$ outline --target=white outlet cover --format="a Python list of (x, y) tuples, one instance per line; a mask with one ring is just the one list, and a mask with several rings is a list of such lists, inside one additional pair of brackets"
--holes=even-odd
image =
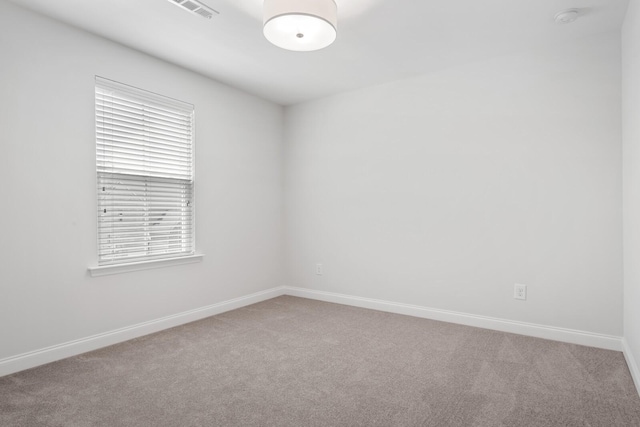
[(526, 300), (527, 290), (527, 286), (523, 284), (515, 284), (514, 287), (514, 297), (515, 299)]

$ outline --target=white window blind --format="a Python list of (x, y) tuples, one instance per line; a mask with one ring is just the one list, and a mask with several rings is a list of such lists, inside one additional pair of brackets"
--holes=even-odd
[(193, 147), (194, 109), (192, 105), (105, 79), (96, 76), (95, 98), (96, 102), (96, 131), (98, 202), (98, 265), (113, 265), (193, 255), (195, 250), (194, 235), (194, 214)]

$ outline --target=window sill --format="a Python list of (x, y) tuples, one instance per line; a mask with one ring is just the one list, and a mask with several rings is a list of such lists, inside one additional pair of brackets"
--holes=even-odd
[(198, 254), (189, 256), (165, 259), (115, 265), (99, 266), (87, 268), (92, 278), (109, 275), (144, 270), (171, 266), (185, 264), (201, 262), (203, 260), (204, 254)]

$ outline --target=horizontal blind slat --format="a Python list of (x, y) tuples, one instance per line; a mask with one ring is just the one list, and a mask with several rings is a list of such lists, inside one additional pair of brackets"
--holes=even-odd
[[(128, 140), (120, 138), (115, 138), (110, 140), (111, 144), (103, 144), (104, 138), (98, 135), (97, 157), (102, 158), (108, 156), (110, 151), (118, 149), (125, 149), (136, 152), (145, 152), (144, 145), (144, 141), (140, 140)], [(146, 147), (146, 152), (155, 155), (171, 156), (180, 159), (191, 161), (192, 156), (189, 150), (167, 145), (148, 144)]]
[(165, 134), (150, 132), (144, 129), (136, 129), (128, 127), (109, 128), (99, 125), (97, 127), (97, 133), (101, 141), (105, 139), (109, 141), (118, 141), (134, 143), (144, 142), (145, 145), (153, 145), (159, 148), (165, 148), (180, 151), (184, 150), (189, 151), (187, 137), (178, 137)]
[(173, 117), (159, 116), (148, 110), (144, 109), (119, 108), (116, 106), (104, 104), (100, 104), (96, 106), (99, 116), (99, 120), (104, 123), (109, 123), (113, 121), (118, 121), (127, 122), (135, 124), (147, 124), (178, 133), (183, 133), (190, 130), (190, 114), (177, 117)]
[(108, 195), (111, 197), (116, 197), (120, 195), (130, 195), (133, 193), (146, 196), (147, 197), (175, 197), (180, 195), (188, 196), (192, 194), (187, 190), (187, 185), (176, 187), (153, 187), (152, 190), (142, 185), (138, 186), (116, 183), (104, 182), (98, 185), (99, 196), (104, 195)]
[(159, 104), (151, 102), (143, 102), (135, 100), (131, 97), (124, 97), (116, 92), (97, 91), (96, 94), (97, 105), (109, 105), (122, 106), (123, 108), (140, 109), (146, 109), (155, 114), (166, 117), (169, 119), (177, 119), (191, 114), (193, 108), (188, 108), (172, 110), (161, 107)]
[[(184, 193), (191, 185), (192, 181), (185, 179), (173, 179), (177, 183), (169, 182), (156, 182), (139, 180), (135, 180), (136, 177), (124, 179), (120, 179), (117, 177), (125, 175), (109, 174), (108, 173), (99, 177), (98, 188), (105, 187), (105, 191), (107, 188), (121, 190), (152, 191), (172, 193)], [(162, 178), (152, 177), (158, 179)]]
[(99, 172), (103, 172), (106, 170), (114, 170), (114, 172), (121, 173), (132, 174), (134, 177), (136, 173), (140, 173), (141, 177), (153, 176), (170, 179), (176, 179), (185, 178), (185, 176), (170, 173), (167, 171), (155, 169), (148, 168), (147, 170), (139, 171), (141, 170), (131, 167), (126, 167), (126, 164), (117, 168), (106, 167), (106, 169), (98, 167)]
[(160, 159), (183, 163), (190, 166), (191, 158), (186, 150), (182, 150), (169, 153), (165, 150), (148, 147), (143, 148), (142, 145), (135, 143), (125, 143), (121, 144), (113, 140), (111, 145), (104, 147), (100, 147), (98, 150), (98, 157), (103, 158), (107, 158), (113, 153), (117, 153), (121, 155), (130, 155), (136, 157), (143, 153), (147, 156), (153, 159)]
[(113, 239), (106, 238), (110, 245), (103, 248), (106, 251), (111, 250), (111, 245), (120, 245), (121, 247), (134, 248), (144, 248), (150, 245), (171, 244), (183, 244), (190, 243), (188, 239), (182, 239), (179, 234), (171, 235), (167, 234), (155, 236), (149, 238), (144, 236), (124, 237), (120, 237)]
[(157, 197), (153, 198), (145, 197), (119, 197), (115, 200), (106, 195), (100, 195), (100, 200), (113, 208), (117, 206), (125, 207), (133, 203), (138, 205), (142, 202), (146, 202), (147, 206), (146, 205), (147, 210), (163, 211), (170, 210), (184, 209), (188, 208), (189, 198), (183, 197), (179, 200), (166, 197), (161, 198)]
[(190, 217), (191, 212), (182, 216), (178, 215), (172, 216), (159, 221), (157, 217), (141, 215), (125, 217), (120, 216), (116, 213), (115, 215), (108, 216), (99, 212), (101, 220), (100, 223), (99, 228), (115, 227), (126, 227), (134, 225), (141, 226), (150, 226), (153, 224), (161, 224), (174, 225), (178, 223), (186, 225), (192, 224)]
[(126, 85), (110, 86), (102, 81), (97, 82), (96, 95), (96, 99), (108, 98), (116, 100), (120, 102), (136, 104), (142, 104), (150, 106), (165, 114), (180, 114), (187, 113), (193, 110), (193, 105), (160, 95), (156, 94)]
[(149, 247), (153, 247), (154, 246), (158, 247), (170, 245), (177, 245), (174, 247), (182, 249), (183, 243), (179, 240), (161, 240), (156, 242), (152, 241), (128, 242), (122, 242), (110, 243), (110, 246), (104, 246), (100, 248), (101, 252), (106, 253), (112, 253), (116, 251), (121, 251), (138, 252), (143, 250), (147, 251)]
[(146, 116), (132, 116), (117, 114), (112, 112), (107, 116), (102, 116), (97, 122), (100, 127), (104, 129), (128, 129), (137, 131), (144, 130), (150, 133), (154, 133), (184, 140), (187, 139), (191, 131), (190, 123), (186, 123), (182, 126), (166, 124), (162, 122), (155, 121)]
[(101, 159), (100, 164), (104, 166), (122, 167), (131, 169), (133, 166), (137, 166), (132, 169), (144, 170), (155, 170), (182, 175), (188, 177), (190, 174), (190, 168), (186, 164), (174, 163), (169, 163), (158, 161), (142, 156), (138, 158), (130, 158), (130, 157), (114, 155), (106, 159)]
[(102, 164), (117, 164), (121, 163), (132, 164), (139, 164), (143, 165), (148, 164), (153, 165), (156, 167), (164, 167), (183, 170), (188, 173), (191, 168), (190, 162), (179, 159), (175, 160), (167, 159), (156, 157), (146, 156), (142, 153), (124, 153), (113, 151), (108, 155), (104, 155), (99, 159)]
[(116, 119), (135, 123), (139, 122), (143, 122), (170, 130), (174, 129), (180, 133), (190, 128), (190, 114), (181, 115), (172, 117), (163, 115), (156, 114), (152, 111), (146, 108), (124, 107), (108, 103), (102, 103), (95, 106), (100, 115), (100, 119), (106, 122)]
[(110, 234), (110, 230), (100, 230), (100, 235), (106, 238), (117, 240), (118, 239), (127, 239), (136, 236), (136, 238), (146, 238), (152, 235), (152, 238), (156, 238), (156, 236), (170, 236), (175, 239), (177, 237), (184, 240), (189, 240), (191, 237), (184, 237), (179, 233), (183, 230), (175, 228), (175, 229), (166, 228), (165, 228), (151, 232), (146, 231), (142, 231), (139, 229), (131, 229), (121, 230), (117, 235), (113, 234)]

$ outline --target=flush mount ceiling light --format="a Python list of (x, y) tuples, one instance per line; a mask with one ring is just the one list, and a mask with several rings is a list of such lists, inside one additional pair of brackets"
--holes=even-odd
[(578, 18), (579, 14), (579, 10), (574, 8), (575, 9), (571, 9), (563, 10), (559, 12), (555, 15), (554, 19), (557, 24), (566, 24), (574, 22)]
[(263, 31), (266, 38), (275, 45), (284, 49), (295, 51), (311, 51), (324, 48), (333, 43), (337, 35), (337, 6), (334, 0), (264, 0), (264, 24)]

